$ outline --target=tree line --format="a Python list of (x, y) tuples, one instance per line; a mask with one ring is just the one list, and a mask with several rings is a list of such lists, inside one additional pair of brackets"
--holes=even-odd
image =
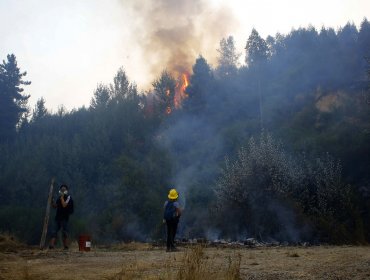
[(228, 238), (235, 239), (254, 237), (264, 240), (325, 242), (334, 243), (364, 243), (370, 240), (369, 216), (370, 212), (369, 157), (369, 90), (370, 24), (365, 18), (359, 29), (349, 23), (338, 31), (324, 27), (319, 31), (312, 27), (293, 30), (287, 35), (277, 34), (263, 39), (254, 28), (245, 44), (245, 58), (242, 64), (232, 36), (222, 39), (219, 46), (219, 59), (216, 66), (212, 67), (202, 55), (194, 63), (186, 93), (180, 109), (174, 102), (179, 79), (166, 71), (162, 72), (148, 92), (139, 92), (136, 85), (129, 80), (123, 68), (119, 69), (110, 84), (99, 84), (93, 93), (89, 106), (68, 111), (62, 107), (55, 113), (48, 111), (45, 98), (39, 99), (32, 110), (28, 105), (29, 96), (23, 90), (30, 82), (25, 80), (26, 72), (20, 71), (15, 55), (8, 55), (0, 66), (0, 199), (4, 202), (0, 207), (0, 230), (12, 232), (29, 243), (37, 243), (40, 236), (48, 186), (54, 176), (58, 184), (65, 183), (70, 186), (76, 205), (71, 227), (74, 233), (90, 232), (96, 239), (102, 241), (158, 239), (162, 236), (161, 216), (163, 203), (169, 188), (178, 188), (185, 209), (179, 234), (185, 237)]

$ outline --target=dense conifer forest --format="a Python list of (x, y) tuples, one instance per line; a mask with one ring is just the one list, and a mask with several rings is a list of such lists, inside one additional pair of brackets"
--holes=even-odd
[(151, 90), (140, 92), (134, 81), (130, 81), (123, 67), (119, 69), (110, 84), (98, 84), (91, 97), (91, 105), (68, 111), (61, 105), (56, 113), (47, 109), (47, 97), (38, 100), (34, 108), (28, 106), (27, 75), (13, 54), (8, 54), (0, 66), (0, 231), (12, 233), (30, 244), (37, 244), (40, 239), (50, 180), (55, 177), (57, 187), (63, 183), (68, 184), (75, 203), (75, 211), (71, 220), (72, 235), (88, 232), (99, 242), (139, 240), (145, 241), (163, 238), (162, 207), (170, 188), (178, 189), (184, 210), (178, 235), (186, 238), (203, 237), (210, 239), (227, 238), (238, 240), (249, 237), (283, 242), (368, 243), (370, 238), (370, 23), (365, 18), (359, 28), (350, 23), (336, 30), (324, 27), (320, 30), (310, 27), (293, 30), (287, 35), (277, 34), (263, 39), (255, 29), (246, 40), (245, 53), (238, 53), (232, 36), (220, 40), (218, 65), (209, 65), (206, 55), (199, 55), (192, 68), (178, 76), (165, 70), (153, 81)]

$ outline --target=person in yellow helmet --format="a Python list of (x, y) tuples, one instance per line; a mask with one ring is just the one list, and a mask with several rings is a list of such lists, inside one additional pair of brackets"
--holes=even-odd
[(179, 196), (178, 191), (177, 193), (176, 189), (171, 189), (169, 192), (168, 196), (168, 200), (164, 203), (164, 217), (163, 221), (166, 223), (167, 229), (167, 252), (176, 251), (177, 251), (176, 246), (175, 248), (174, 242), (177, 230), (177, 228), (181, 214), (181, 210), (179, 202), (177, 201)]

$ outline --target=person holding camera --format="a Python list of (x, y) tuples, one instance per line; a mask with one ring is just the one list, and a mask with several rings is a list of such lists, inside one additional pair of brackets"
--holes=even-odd
[(59, 196), (56, 201), (52, 200), (52, 208), (56, 208), (56, 212), (54, 229), (51, 234), (51, 239), (49, 245), (49, 249), (54, 249), (56, 240), (59, 231), (62, 230), (63, 244), (65, 250), (68, 250), (68, 223), (69, 217), (73, 212), (73, 201), (71, 195), (68, 194), (68, 186), (64, 184), (60, 186), (58, 194)]

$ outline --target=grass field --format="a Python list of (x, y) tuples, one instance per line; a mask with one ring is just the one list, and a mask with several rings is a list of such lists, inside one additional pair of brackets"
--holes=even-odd
[(79, 252), (77, 244), (72, 244), (70, 250), (66, 251), (60, 249), (46, 250), (17, 245), (14, 241), (8, 240), (8, 246), (0, 245), (0, 279), (105, 279), (109, 280), (138, 279), (210, 279), (214, 280), (219, 279), (370, 279), (370, 248), (365, 246), (325, 246), (303, 247), (276, 247), (238, 248), (197, 246), (180, 247), (178, 252), (166, 253), (163, 247), (154, 247), (149, 244), (137, 243), (115, 245), (114, 247), (100, 248), (93, 247), (90, 252)]

